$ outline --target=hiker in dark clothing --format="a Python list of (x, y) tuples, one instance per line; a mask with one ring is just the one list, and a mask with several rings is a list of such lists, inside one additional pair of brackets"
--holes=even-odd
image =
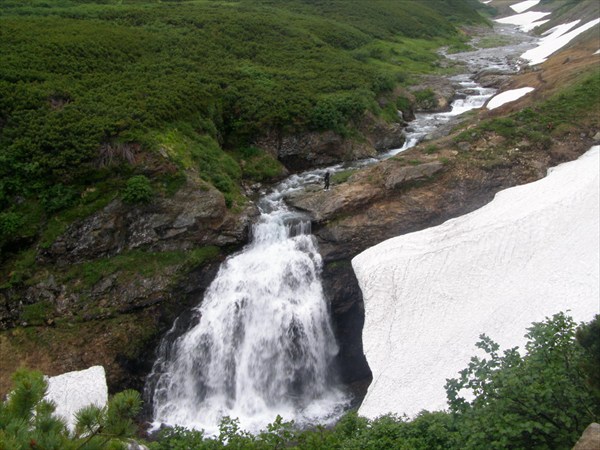
[(328, 171), (325, 173), (324, 180), (324, 188), (325, 190), (329, 190), (330, 184), (330, 174)]

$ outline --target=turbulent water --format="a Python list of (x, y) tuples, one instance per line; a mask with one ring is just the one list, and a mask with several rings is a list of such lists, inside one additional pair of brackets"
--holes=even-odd
[[(214, 432), (223, 416), (237, 417), (245, 430), (257, 431), (279, 416), (300, 423), (324, 423), (335, 419), (345, 410), (349, 399), (336, 385), (331, 367), (338, 350), (329, 320), (328, 309), (320, 279), (322, 263), (314, 238), (310, 233), (310, 222), (288, 211), (281, 199), (281, 191), (277, 191), (261, 201), (262, 216), (252, 231), (252, 242), (240, 253), (228, 259), (207, 291), (201, 306), (196, 311), (198, 323), (175, 341), (170, 348), (164, 348), (155, 370), (160, 372), (154, 392), (154, 420), (160, 423), (176, 424)], [(293, 188), (289, 182), (281, 188)]]
[[(324, 173), (368, 165), (412, 147), (452, 118), (472, 109), (481, 107), (495, 91), (476, 85), (467, 74), (453, 78), (459, 95), (448, 112), (418, 115), (406, 131), (406, 142), (402, 148), (392, 150), (375, 158), (292, 175), (260, 200), (261, 217), (252, 229), (252, 242), (239, 253), (227, 259), (198, 307), (191, 312), (193, 317), (183, 334), (176, 338), (179, 327), (177, 323), (163, 341), (147, 385), (147, 392), (151, 399), (155, 424), (179, 425), (204, 430), (209, 434), (215, 434), (223, 416), (238, 418), (242, 428), (252, 432), (262, 429), (279, 415), (300, 425), (333, 422), (349, 407), (350, 399), (336, 382), (332, 361), (338, 352), (320, 279), (322, 263), (314, 237), (310, 233), (310, 221), (299, 213), (288, 209), (283, 200), (286, 195), (307, 185), (322, 182)], [(490, 64), (476, 53), (469, 58), (477, 64)], [(498, 58), (498, 51), (489, 54), (488, 58)]]

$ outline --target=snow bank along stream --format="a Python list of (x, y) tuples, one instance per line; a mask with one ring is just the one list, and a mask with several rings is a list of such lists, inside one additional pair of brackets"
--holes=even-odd
[(548, 57), (566, 45), (579, 35), (592, 28), (600, 23), (600, 19), (594, 19), (570, 31), (574, 26), (578, 24), (580, 20), (575, 21), (555, 27), (547, 31), (544, 36), (540, 41), (538, 46), (525, 52), (521, 57), (529, 62), (530, 65), (536, 65), (545, 62)]
[(424, 409), (432, 410), (446, 408), (445, 379), (456, 376), (477, 351), (474, 345), (481, 333), (486, 333), (505, 348), (524, 344), (523, 336), (531, 323), (561, 311), (568, 311), (578, 321), (590, 321), (599, 309), (599, 160), (600, 147), (596, 146), (579, 159), (551, 169), (547, 177), (539, 181), (500, 192), (491, 203), (478, 210), (435, 227), (391, 239), (367, 250), (353, 259), (352, 263), (364, 296), (366, 316), (363, 334), (365, 354), (373, 374), (373, 381), (359, 411), (363, 416), (374, 417), (390, 412), (413, 415)]
[(486, 106), (490, 110), (497, 108), (505, 104), (516, 100), (531, 92), (535, 89), (531, 87), (525, 87), (523, 88), (505, 91), (492, 97)]

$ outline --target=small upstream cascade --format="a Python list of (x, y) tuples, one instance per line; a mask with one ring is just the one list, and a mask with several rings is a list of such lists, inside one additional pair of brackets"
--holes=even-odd
[(310, 221), (287, 209), (282, 199), (283, 192), (295, 188), (291, 180), (260, 201), (261, 217), (252, 230), (252, 242), (241, 252), (225, 261), (205, 295), (202, 304), (195, 309), (196, 324), (170, 344), (164, 341), (152, 375), (155, 383), (153, 399), (154, 419), (157, 424), (178, 425), (215, 432), (222, 417), (238, 418), (243, 429), (258, 431), (279, 416), (300, 423), (326, 423), (336, 419), (347, 407), (349, 399), (337, 385), (332, 370), (332, 362), (338, 350), (330, 323), (329, 314), (320, 279), (322, 263), (314, 237), (310, 233)]

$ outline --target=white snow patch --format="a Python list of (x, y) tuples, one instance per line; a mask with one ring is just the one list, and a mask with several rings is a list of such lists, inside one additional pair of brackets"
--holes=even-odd
[(571, 29), (581, 21), (580, 19), (567, 23), (556, 26), (544, 32), (542, 35), (546, 37), (541, 38), (539, 42), (544, 42), (548, 40), (552, 40), (561, 35), (565, 33)]
[(566, 32), (580, 21), (577, 21), (555, 27), (553, 32), (549, 35), (541, 39), (538, 47), (529, 50), (522, 54), (521, 58), (528, 60), (530, 65), (535, 65), (545, 62), (548, 57), (567, 44), (573, 39), (580, 34), (600, 23), (600, 19), (595, 19), (569, 32)]
[(536, 5), (541, 1), (539, 0), (526, 0), (519, 3), (510, 6), (511, 9), (518, 13), (522, 13), (526, 11)]
[(538, 26), (548, 21), (549, 20), (539, 20), (552, 13), (546, 12), (542, 12), (531, 11), (527, 12), (510, 16), (501, 19), (497, 19), (496, 22), (507, 24), (517, 25), (524, 31), (529, 31)]
[(108, 391), (106, 382), (105, 369), (101, 366), (93, 366), (85, 370), (69, 372), (64, 374), (48, 378), (48, 390), (44, 399), (54, 401), (56, 405), (56, 414), (64, 419), (67, 423), (69, 430), (73, 431), (76, 424), (75, 413), (85, 407), (93, 404), (103, 408), (108, 402)]
[(435, 227), (391, 239), (365, 251), (351, 260), (365, 301), (364, 350), (373, 374), (373, 381), (359, 411), (361, 415), (373, 418), (388, 412), (413, 415), (424, 409), (434, 410), (446, 408), (445, 379), (458, 376), (458, 371), (467, 366), (471, 356), (478, 353), (475, 343), (481, 333), (485, 333), (505, 348), (524, 345), (526, 329), (534, 321), (539, 321), (560, 311), (567, 311), (577, 321), (590, 321), (599, 311), (599, 190), (599, 146), (595, 146), (581, 158), (550, 170), (547, 177), (536, 182), (502, 191), (487, 205), (478, 210)]
[(487, 109), (491, 110), (501, 106), (506, 103), (514, 101), (524, 96), (535, 89), (531, 87), (518, 88), (520, 89), (509, 90), (498, 94), (491, 98), (487, 105)]

